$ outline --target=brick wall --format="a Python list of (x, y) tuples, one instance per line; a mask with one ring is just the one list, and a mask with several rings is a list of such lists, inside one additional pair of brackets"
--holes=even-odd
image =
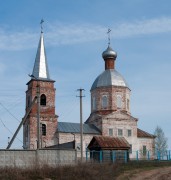
[[(110, 114), (110, 113), (115, 111), (120, 110), (127, 112), (129, 115), (130, 113), (130, 91), (128, 88), (124, 87), (109, 86), (107, 87), (100, 87), (95, 89), (91, 91), (91, 111), (92, 113), (95, 112), (99, 114)], [(105, 94), (106, 95), (108, 99), (108, 104), (106, 108), (103, 108), (102, 105), (102, 98)], [(117, 97), (118, 95), (121, 96), (121, 108), (117, 107)], [(96, 108), (94, 110), (93, 107), (93, 97), (95, 97)], [(127, 100), (129, 100), (129, 108), (127, 105)]]
[[(28, 89), (26, 92), (26, 113), (31, 102), (37, 94), (37, 84), (40, 88), (40, 97), (43, 93), (46, 97), (46, 105), (41, 105), (40, 107), (40, 133), (42, 129), (41, 124), (44, 124), (46, 127), (46, 135), (40, 137), (40, 141), (41, 147), (49, 146), (53, 145), (57, 143), (56, 135), (55, 135), (57, 127), (57, 116), (55, 113), (55, 93), (54, 82), (52, 81), (41, 81), (31, 80), (28, 84)], [(36, 149), (37, 147), (37, 103), (35, 103), (26, 121), (23, 126), (23, 132), (24, 148), (29, 149)]]

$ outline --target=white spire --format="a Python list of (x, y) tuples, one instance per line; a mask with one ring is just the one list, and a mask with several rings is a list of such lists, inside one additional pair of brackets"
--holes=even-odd
[(49, 72), (48, 67), (46, 56), (44, 44), (43, 32), (41, 32), (41, 34), (38, 47), (35, 61), (33, 70), (32, 75), (34, 77), (37, 79), (45, 79), (50, 80)]

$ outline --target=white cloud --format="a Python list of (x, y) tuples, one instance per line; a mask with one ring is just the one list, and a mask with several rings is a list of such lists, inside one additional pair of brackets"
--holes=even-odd
[[(93, 41), (99, 40), (107, 38), (105, 35), (108, 28), (100, 25), (88, 24), (75, 24), (49, 23), (46, 28), (46, 41), (49, 46), (65, 44), (72, 44)], [(136, 37), (134, 36), (153, 34), (171, 32), (171, 17), (161, 17), (154, 19), (146, 20), (142, 20), (131, 22), (126, 22), (118, 24), (114, 24), (112, 28), (112, 33), (111, 34), (112, 38), (121, 38)], [(28, 49), (37, 46), (37, 33), (33, 33), (33, 30), (25, 30), (21, 32), (8, 32), (4, 29), (0, 28), (0, 42), (1, 40), (0, 49), (3, 50), (15, 50)]]
[(123, 23), (116, 27), (113, 32), (114, 36), (116, 36), (118, 38), (131, 37), (137, 35), (144, 35), (160, 33), (170, 32), (171, 30), (171, 17), (161, 17), (163, 18), (153, 19), (147, 20), (137, 21), (133, 23)]

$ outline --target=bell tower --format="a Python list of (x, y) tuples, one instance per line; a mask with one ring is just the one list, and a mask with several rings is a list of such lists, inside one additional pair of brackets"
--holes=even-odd
[[(24, 149), (35, 149), (53, 145), (57, 143), (56, 135), (57, 123), (57, 117), (58, 117), (55, 113), (55, 93), (56, 89), (54, 87), (54, 83), (55, 81), (50, 78), (47, 61), (44, 44), (44, 40), (43, 33), (41, 30), (41, 33), (38, 47), (34, 65), (33, 70), (31, 77), (31, 80), (27, 83), (26, 100), (26, 114), (31, 104), (35, 97), (37, 98), (36, 102), (33, 104), (32, 109), (28, 117), (23, 125), (23, 145)], [(42, 30), (42, 25), (41, 28)]]

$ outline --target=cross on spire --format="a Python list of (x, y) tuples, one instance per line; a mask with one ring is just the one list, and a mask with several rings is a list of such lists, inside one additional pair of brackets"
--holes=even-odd
[(107, 31), (108, 37), (108, 45), (110, 45), (110, 35), (111, 29), (108, 28), (108, 33)]
[(42, 18), (40, 23), (41, 25), (41, 33), (43, 33), (43, 26), (44, 20)]

